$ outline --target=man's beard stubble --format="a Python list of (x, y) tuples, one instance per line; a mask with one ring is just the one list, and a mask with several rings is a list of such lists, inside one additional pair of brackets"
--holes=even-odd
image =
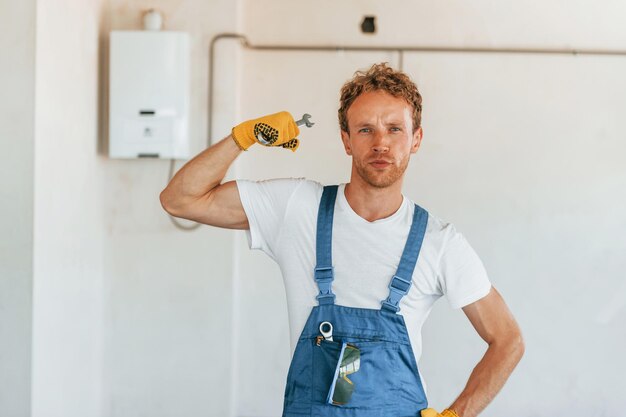
[(363, 164), (360, 160), (354, 160), (357, 172), (362, 179), (371, 186), (378, 188), (385, 188), (391, 186), (399, 180), (405, 172), (409, 162), (410, 155), (407, 155), (401, 162), (400, 166), (391, 165), (383, 171), (379, 171), (375, 169), (367, 163)]

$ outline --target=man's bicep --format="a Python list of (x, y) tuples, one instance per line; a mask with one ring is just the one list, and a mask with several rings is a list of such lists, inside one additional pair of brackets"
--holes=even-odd
[(471, 323), (483, 340), (489, 344), (499, 339), (513, 337), (519, 334), (519, 328), (513, 316), (501, 295), (494, 287), (491, 287), (489, 294), (482, 298), (464, 307), (463, 310)]
[(215, 188), (209, 193), (201, 198), (186, 206), (184, 211), (176, 216), (212, 226), (233, 229), (238, 229), (242, 230), (249, 229), (249, 222), (241, 201), (237, 185), (235, 181), (229, 181)]

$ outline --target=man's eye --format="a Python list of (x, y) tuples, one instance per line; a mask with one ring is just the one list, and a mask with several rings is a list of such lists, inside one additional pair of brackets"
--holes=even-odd
[(370, 133), (371, 131), (371, 129), (369, 128), (361, 128), (359, 131), (359, 133)]
[(390, 130), (394, 132), (398, 132), (402, 131), (402, 129), (398, 127), (392, 127)]

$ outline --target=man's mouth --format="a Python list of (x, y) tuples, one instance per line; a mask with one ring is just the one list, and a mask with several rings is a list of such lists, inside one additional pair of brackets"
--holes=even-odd
[(384, 168), (392, 164), (390, 163), (392, 162), (385, 160), (375, 160), (369, 163), (376, 168)]

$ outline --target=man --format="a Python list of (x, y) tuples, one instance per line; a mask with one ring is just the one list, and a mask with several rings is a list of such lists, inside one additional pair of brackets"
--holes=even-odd
[[(161, 204), (172, 215), (219, 227), (247, 230), (251, 248), (261, 249), (280, 265), (287, 292), (293, 355), (286, 386), (283, 416), (371, 416), (475, 417), (491, 402), (521, 358), (524, 348), (519, 328), (499, 293), (492, 287), (477, 255), (460, 233), (401, 194), (402, 182), (411, 155), (418, 151), (422, 138), (421, 97), (415, 85), (407, 76), (381, 63), (359, 73), (342, 87), (339, 117), (341, 136), (346, 153), (353, 158), (350, 183), (326, 187), (306, 179), (284, 179), (256, 182), (239, 180), (221, 184), (229, 166), (242, 151), (257, 143), (297, 150), (299, 130), (290, 114), (284, 112), (249, 121), (234, 127), (231, 135), (186, 163), (161, 194)], [(462, 308), (475, 330), (489, 345), (458, 398), (440, 414), (429, 407), (417, 365), (421, 352), (421, 328), (435, 301), (445, 294), (453, 308)]]

